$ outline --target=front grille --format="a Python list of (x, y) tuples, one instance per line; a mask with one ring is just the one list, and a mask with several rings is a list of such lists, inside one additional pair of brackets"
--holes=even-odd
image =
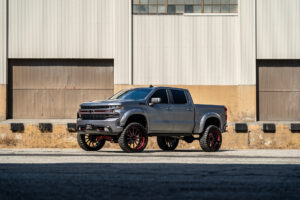
[(104, 120), (110, 118), (118, 118), (119, 116), (119, 114), (81, 114), (82, 121), (83, 120)]
[(81, 106), (81, 109), (105, 109), (109, 108), (109, 106)]

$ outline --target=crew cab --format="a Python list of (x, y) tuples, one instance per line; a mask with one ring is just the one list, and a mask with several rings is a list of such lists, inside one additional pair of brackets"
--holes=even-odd
[(226, 131), (227, 121), (227, 109), (225, 106), (213, 105), (206, 105), (194, 104), (190, 92), (186, 89), (167, 87), (151, 87), (129, 89), (120, 91), (107, 100), (103, 101), (92, 101), (81, 104), (77, 116), (77, 127), (78, 133), (77, 138), (79, 146), (86, 151), (96, 151), (101, 149), (107, 141), (118, 143), (122, 150), (126, 152), (141, 152), (146, 148), (148, 141), (148, 137), (156, 136), (158, 145), (163, 150), (170, 151), (175, 150), (180, 139), (190, 143), (195, 140), (199, 140), (201, 148), (207, 152), (214, 152), (220, 149), (222, 142), (222, 133)]

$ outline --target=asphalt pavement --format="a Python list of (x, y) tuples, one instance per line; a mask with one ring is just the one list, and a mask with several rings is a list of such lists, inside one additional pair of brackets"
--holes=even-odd
[(248, 199), (300, 199), (300, 150), (225, 150), (213, 153), (206, 153), (202, 151), (188, 150), (181, 150), (170, 152), (165, 152), (154, 150), (147, 150), (143, 153), (131, 154), (124, 153), (119, 150), (104, 150), (97, 152), (85, 152), (79, 149), (0, 149), (0, 200), (29, 199), (131, 199), (235, 199), (243, 200)]

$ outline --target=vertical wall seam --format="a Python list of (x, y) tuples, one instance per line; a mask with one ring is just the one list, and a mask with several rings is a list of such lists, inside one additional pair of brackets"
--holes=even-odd
[(6, 45), (5, 43), (6, 47), (6, 67), (5, 65), (6, 69), (6, 72), (4, 76), (5, 80), (4, 82), (7, 84), (8, 82), (7, 78), (8, 80), (8, 52), (9, 48), (8, 44), (9, 34), (9, 0), (6, 0), (6, 26), (5, 25), (6, 29), (6, 39), (5, 41)]
[(9, 75), (8, 77), (9, 71), (9, 58), (8, 60), (9, 55), (8, 50), (9, 52), (9, 0), (6, 0), (6, 27), (6, 41), (5, 39), (6, 47), (6, 67), (6, 72), (4, 73), (6, 86), (6, 107), (5, 116), (7, 120), (9, 115), (8, 110), (10, 102), (9, 100), (8, 102), (9, 96), (9, 91), (10, 87), (8, 83), (9, 83), (8, 78), (9, 80)]
[(258, 47), (257, 42), (257, 0), (255, 0), (254, 3), (255, 3), (254, 8), (255, 6), (254, 16), (255, 14), (255, 23), (254, 27), (255, 31), (255, 40), (254, 38), (255, 44), (254, 43), (255, 47), (254, 49), (255, 51), (255, 74), (256, 78), (255, 76), (256, 84), (255, 82), (256, 88), (256, 121), (259, 121), (259, 76), (258, 78), (259, 74), (257, 63), (257, 45)]
[(255, 49), (254, 47), (255, 51), (255, 62), (257, 59), (257, 45), (258, 47), (257, 42), (257, 0), (255, 0), (254, 3), (255, 3), (254, 7), (255, 7), (254, 13), (255, 19), (255, 23), (254, 27), (255, 31), (255, 40), (254, 38), (255, 44)]

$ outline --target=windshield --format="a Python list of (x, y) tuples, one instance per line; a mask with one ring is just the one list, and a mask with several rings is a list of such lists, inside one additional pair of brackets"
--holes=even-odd
[(148, 88), (138, 88), (140, 89), (124, 90), (120, 92), (119, 92), (110, 98), (112, 100), (116, 99), (131, 100), (140, 100), (145, 99), (147, 95), (151, 92), (152, 89)]

